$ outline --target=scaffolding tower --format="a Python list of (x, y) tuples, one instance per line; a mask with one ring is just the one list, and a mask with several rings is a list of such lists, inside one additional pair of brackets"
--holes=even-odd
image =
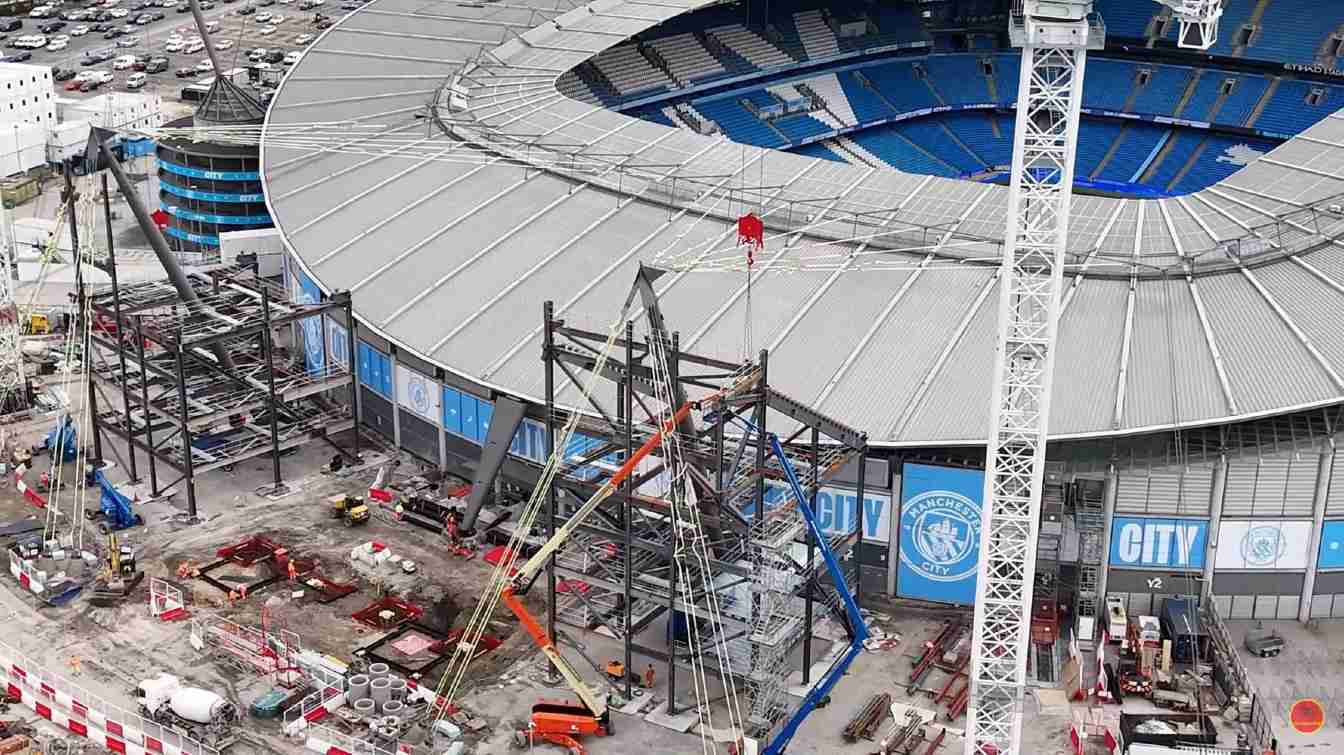
[[(735, 363), (682, 351), (678, 332), (667, 332), (650, 285), (660, 272), (644, 268), (636, 279), (650, 333), (637, 338), (632, 320), (601, 370), (615, 394), (581, 396), (574, 390), (596, 366), (607, 336), (557, 320), (548, 301), (543, 314), (546, 415), (549, 446), (564, 420), (554, 409), (560, 396), (586, 412), (578, 427), (583, 439), (567, 450), (563, 476), (552, 486), (548, 534), (600, 485), (607, 467), (627, 457), (657, 425), (661, 409), (651, 339), (662, 338), (673, 392), (692, 399), (734, 384), (740, 386), (710, 411), (695, 414), (679, 428), (678, 441), (702, 541), (678, 543), (673, 530), (680, 520), (669, 501), (652, 492), (666, 473), (667, 456), (660, 450), (630, 477), (621, 490), (587, 519), (555, 559), (549, 582), (551, 632), (558, 620), (587, 629), (603, 626), (623, 642), (627, 670), (636, 652), (666, 664), (669, 714), (678, 712), (677, 685), (686, 678), (692, 652), (709, 653), (725, 661), (748, 694), (743, 706), (748, 735), (765, 742), (778, 734), (795, 706), (786, 693), (800, 644), (804, 685), (809, 683), (808, 667), (813, 663), (812, 621), (826, 611), (847, 627), (844, 610), (787, 485), (787, 474), (769, 450), (769, 434), (779, 436), (813, 508), (817, 493), (848, 464), (857, 464), (857, 500), (863, 500), (867, 436), (782, 394), (768, 383), (768, 353), (761, 351), (754, 361)], [(841, 532), (829, 533), (828, 542), (838, 559), (853, 554), (862, 533), (858, 515)], [(660, 619), (666, 623), (667, 652), (639, 638)], [(851, 558), (847, 588), (858, 595), (858, 558)], [(689, 547), (705, 553), (692, 570), (681, 560)], [(685, 641), (693, 622), (699, 633), (699, 648)], [(718, 621), (708, 602), (717, 601)]]
[[(322, 303), (290, 304), (281, 287), (259, 275), (255, 265), (223, 266), (185, 275), (198, 301), (185, 303), (172, 284), (161, 280), (118, 286), (114, 251), (110, 253), (111, 286), (88, 293), (87, 302), (95, 317), (87, 363), (95, 381), (90, 393), (94, 435), (107, 431), (128, 445), (130, 477), (138, 482), (136, 450), (147, 455), (151, 497), (184, 482), (188, 518), (197, 518), (195, 476), (212, 469), (230, 468), (246, 459), (269, 455), (273, 461), (274, 493), (284, 491), (279, 458), (284, 451), (321, 438), (355, 459), (359, 453), (359, 432), (353, 432), (353, 452), (336, 445), (332, 436), (355, 428), (357, 397), (349, 366), (327, 362), (318, 370), (282, 356), (276, 344), (278, 329), (338, 310), (353, 324), (349, 293), (337, 293)], [(179, 475), (166, 483), (158, 477), (161, 466)], [(347, 328), (349, 353), (354, 353), (354, 328)], [(346, 402), (337, 400), (342, 389), (349, 390)]]

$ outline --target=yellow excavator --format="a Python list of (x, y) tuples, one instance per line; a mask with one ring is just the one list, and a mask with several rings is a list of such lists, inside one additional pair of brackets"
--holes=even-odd
[(333, 519), (342, 519), (347, 527), (365, 524), (370, 520), (370, 510), (362, 497), (343, 495), (334, 495), (327, 499)]

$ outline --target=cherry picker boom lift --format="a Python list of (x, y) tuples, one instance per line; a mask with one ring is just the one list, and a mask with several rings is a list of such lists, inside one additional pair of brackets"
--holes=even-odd
[[(607, 699), (583, 681), (574, 668), (560, 653), (553, 639), (525, 607), (519, 596), (525, 594), (545, 564), (599, 505), (616, 492), (641, 461), (654, 451), (700, 401), (686, 402), (593, 494), (517, 572), (501, 589), (500, 598), (518, 618), (524, 628), (576, 695), (580, 702), (542, 700), (533, 706), (529, 731), (519, 733), (525, 744), (540, 740), (568, 748), (571, 755), (583, 755), (586, 751), (576, 738), (580, 735), (608, 736), (612, 730)], [(721, 392), (703, 401), (715, 400)]]
[(824, 701), (863, 648), (869, 633), (858, 606), (849, 590), (843, 574), (825, 535), (819, 528), (806, 496), (777, 436), (771, 432), (768, 436), (771, 450), (778, 460), (787, 477), (789, 485), (817, 545), (827, 570), (842, 601), (849, 620), (850, 644), (846, 651), (828, 671), (812, 688), (778, 734), (763, 751), (763, 755), (781, 755), (807, 716)]

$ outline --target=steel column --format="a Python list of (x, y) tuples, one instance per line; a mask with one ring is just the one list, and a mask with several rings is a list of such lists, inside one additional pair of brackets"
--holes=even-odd
[[(126, 431), (128, 440), (134, 437), (131, 415), (130, 400), (130, 388), (127, 382), (125, 344), (126, 326), (122, 319), (120, 292), (117, 269), (107, 176), (105, 171), (101, 176), (108, 255), (108, 273), (110, 278), (113, 300), (114, 315), (117, 329), (116, 337), (119, 345), (117, 349), (123, 405), (126, 421)], [(130, 483), (138, 483), (140, 479), (138, 475), (135, 443), (128, 443)]]
[(276, 395), (273, 338), (270, 325), (270, 306), (269, 287), (261, 286), (263, 327), (262, 340), (263, 358), (266, 364), (270, 422), (270, 433), (272, 452), (273, 480), (274, 484), (273, 493), (278, 495), (284, 488), (281, 476), (278, 424), (278, 400)]
[[(192, 454), (191, 433), (189, 422), (185, 367), (183, 348), (179, 345), (176, 351), (176, 367), (181, 419), (181, 440), (183, 444), (183, 464), (185, 473), (184, 478), (187, 492), (188, 518), (193, 521), (197, 519), (197, 507)], [(179, 342), (183, 338), (179, 335)]]
[(141, 379), (141, 409), (145, 424), (145, 445), (149, 463), (150, 486), (151, 497), (157, 497), (159, 493), (158, 489), (152, 426), (153, 422), (148, 395), (147, 384), (147, 374), (144, 349), (144, 338), (142, 330), (142, 316), (137, 314), (135, 318), (136, 325), (135, 329), (136, 345), (139, 371)]
[[(628, 476), (624, 482), (623, 532), (624, 584), (625, 593), (622, 601), (624, 616), (624, 666), (625, 670), (624, 691), (626, 699), (633, 699), (631, 677), (633, 669), (632, 602), (633, 580), (632, 571), (633, 533), (633, 518), (632, 513), (634, 488), (632, 480)], [(625, 459), (630, 459), (634, 453), (633, 430), (633, 373), (630, 368), (633, 363), (634, 354), (633, 350), (634, 324), (632, 320), (627, 320), (625, 326), (625, 372), (622, 383), (618, 384), (618, 414), (624, 422)]]
[[(546, 461), (555, 454), (555, 424), (554, 335), (553, 302), (548, 300), (543, 303), (544, 339), (543, 350), (545, 393), (545, 457)], [(550, 637), (555, 638), (557, 616), (555, 558), (554, 553), (547, 560), (546, 572), (547, 618), (547, 632)], [(546, 536), (548, 541), (556, 535), (557, 493), (555, 486), (550, 485), (547, 493), (545, 519), (546, 523)], [(548, 673), (553, 675), (557, 673), (552, 666)]]

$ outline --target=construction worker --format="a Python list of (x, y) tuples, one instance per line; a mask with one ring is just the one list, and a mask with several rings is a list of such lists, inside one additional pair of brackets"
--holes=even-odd
[(655, 670), (653, 664), (649, 664), (643, 676), (643, 686), (647, 689), (651, 689), (654, 687), (655, 679)]
[(69, 660), (69, 664), (72, 674), (77, 676), (81, 674), (81, 658), (77, 655), (72, 655)]

